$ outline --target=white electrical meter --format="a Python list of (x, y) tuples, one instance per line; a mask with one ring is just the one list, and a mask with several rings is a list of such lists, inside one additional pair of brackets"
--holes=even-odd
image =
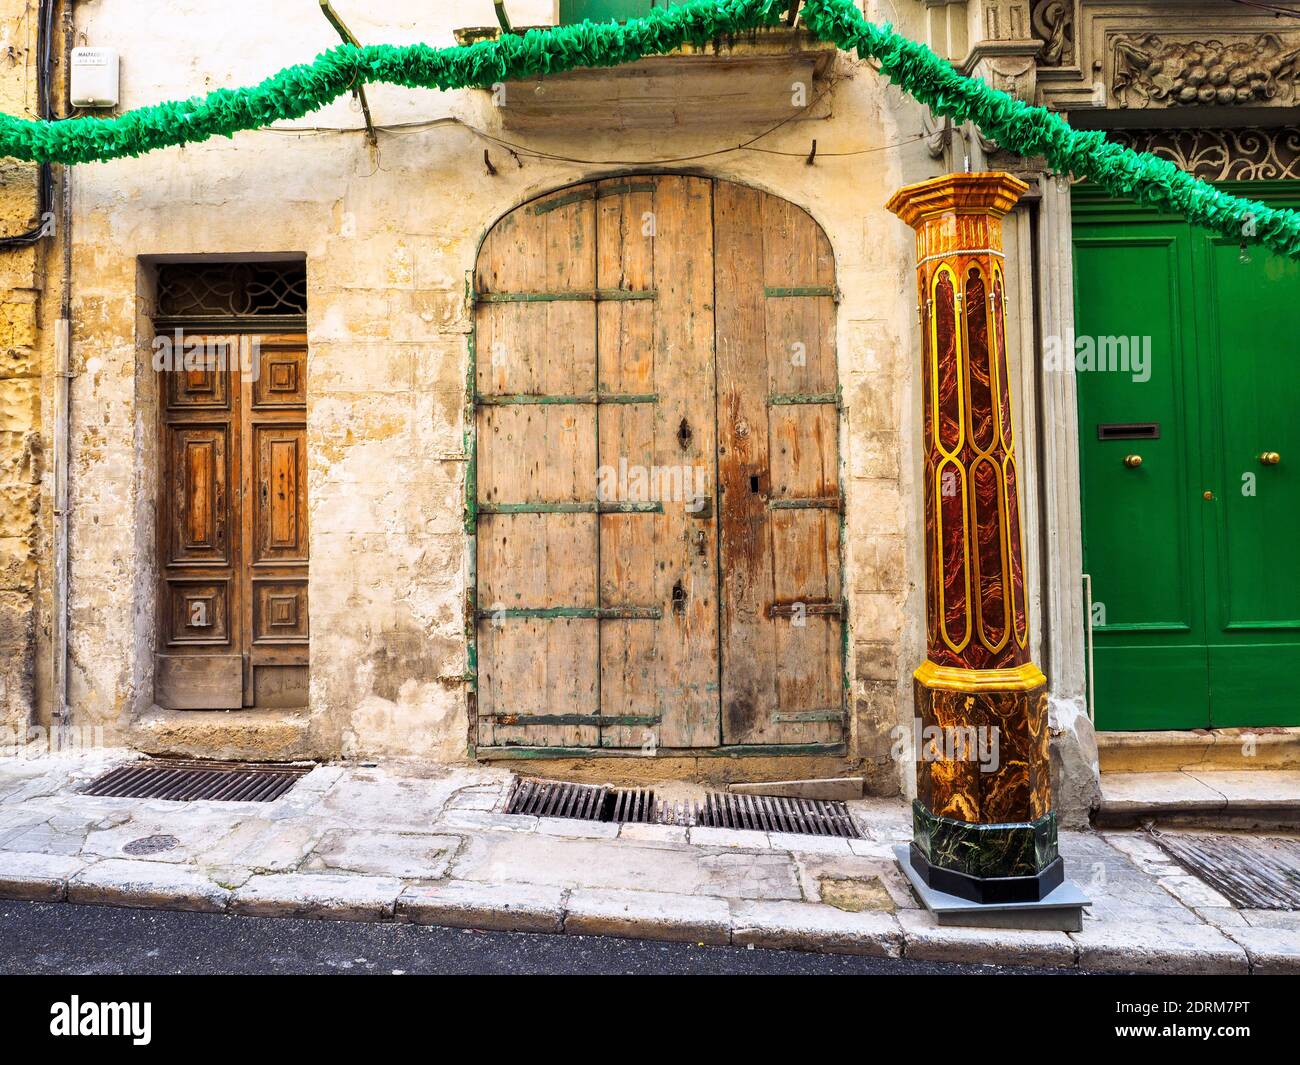
[(74, 107), (87, 108), (111, 108), (117, 106), (119, 98), (119, 56), (115, 49), (80, 47), (72, 50), (71, 61), (71, 103)]

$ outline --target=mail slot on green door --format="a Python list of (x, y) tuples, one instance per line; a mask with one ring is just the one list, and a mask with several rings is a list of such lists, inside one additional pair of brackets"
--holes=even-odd
[[(1300, 553), (1293, 544), (1300, 519), (1300, 420), (1297, 416), (1297, 307), (1300, 303), (1300, 263), (1253, 247), (1244, 255), (1236, 242), (1084, 189), (1075, 200), (1076, 338), (1072, 353), (1078, 390), (1085, 571), (1091, 575), (1096, 723), (1106, 731), (1300, 724)], [(1300, 200), (1295, 192), (1276, 189), (1270, 199), (1288, 207)], [(1269, 194), (1254, 182), (1250, 195)]]

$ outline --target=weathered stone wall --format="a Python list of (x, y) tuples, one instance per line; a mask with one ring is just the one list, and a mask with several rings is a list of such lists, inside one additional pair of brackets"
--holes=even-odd
[[(35, 701), (37, 559), (39, 547), (43, 461), (41, 399), (42, 352), (39, 317), (42, 246), (0, 249), (0, 735), (20, 735), (32, 719)], [(35, 115), (36, 28), (31, 4), (2, 0), (0, 7), (0, 44), (10, 52), (0, 76), (0, 112)], [(25, 233), (40, 221), (37, 211), (38, 167), (0, 159), (0, 235)]]
[[(74, 723), (104, 725), (108, 739), (194, 753), (416, 755), (456, 761), (467, 757), (465, 601), (467, 562), (462, 506), (466, 465), (463, 411), (470, 315), (465, 286), (481, 237), (495, 220), (525, 200), (556, 187), (637, 167), (565, 159), (649, 160), (699, 155), (686, 169), (766, 188), (808, 209), (832, 239), (842, 297), (837, 325), (844, 404), (842, 454), (848, 507), (845, 576), (851, 623), (852, 751), (879, 792), (911, 786), (912, 766), (890, 757), (898, 726), (911, 729), (910, 673), (924, 657), (913, 239), (881, 206), (897, 187), (941, 171), (919, 140), (920, 108), (865, 67), (839, 59), (826, 118), (790, 122), (761, 143), (786, 155), (720, 150), (763, 130), (739, 127), (724, 114), (693, 116), (688, 128), (606, 133), (585, 128), (517, 137), (502, 133), (488, 93), (371, 89), (371, 108), (379, 125), (432, 121), (433, 125), (381, 132), (378, 152), (356, 131), (362, 116), (344, 100), (302, 121), (297, 132), (263, 131), (78, 169), (75, 190), (70, 699)], [(155, 386), (148, 360), (149, 263), (158, 256), (303, 253), (309, 280), (308, 424), (310, 532), (311, 706), (303, 714), (160, 714), (151, 706), (154, 597)], [(313, 5), (292, 13), (250, 0), (172, 6), (164, 20), (128, 0), (100, 0), (77, 13), (87, 43), (121, 50), (124, 108), (252, 82), (289, 63), (308, 60), (336, 39)], [(362, 41), (451, 43), (453, 27), (492, 24), (490, 2), (439, 4), (406, 2), (342, 12)], [(550, 2), (511, 0), (515, 24), (550, 22)], [(517, 159), (469, 126), (517, 139), (562, 160), (519, 151)], [(919, 35), (893, 7), (868, 13)], [(814, 136), (820, 148), (814, 167), (803, 161)], [(489, 177), (482, 159), (487, 147), (498, 172)]]

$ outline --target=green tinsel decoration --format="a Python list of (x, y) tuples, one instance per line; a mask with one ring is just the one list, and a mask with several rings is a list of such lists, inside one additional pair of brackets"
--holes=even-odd
[[(692, 0), (621, 24), (584, 22), (454, 47), (340, 45), (321, 54), (311, 63), (288, 67), (255, 86), (136, 109), (110, 119), (86, 117), (54, 121), (31, 120), (0, 114), (0, 154), (23, 160), (72, 164), (112, 159), (195, 142), (309, 114), (361, 84), (375, 82), (442, 90), (476, 87), (584, 67), (610, 67), (780, 22), (788, 0)], [(852, 0), (804, 0), (801, 23), (813, 36), (878, 63), (884, 74), (936, 114), (975, 123), (989, 139), (1022, 156), (1043, 156), (1055, 170), (1095, 181), (1111, 193), (1182, 214), (1195, 223), (1237, 239), (1257, 241), (1287, 256), (1300, 257), (1300, 214), (1224, 193), (1160, 158), (1107, 141), (1102, 131), (1074, 131), (1060, 116), (964, 76), (927, 47), (865, 20)]]

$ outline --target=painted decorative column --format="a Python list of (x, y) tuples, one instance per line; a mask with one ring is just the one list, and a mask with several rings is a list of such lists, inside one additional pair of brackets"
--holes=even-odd
[(916, 230), (922, 354), (927, 631), (927, 659), (914, 675), (920, 734), (911, 864), (931, 888), (982, 903), (1038, 900), (1064, 880), (1051, 801), (1045, 676), (1029, 659), (1023, 549), (1004, 321), (1007, 283), (1002, 252), (1002, 220), (1029, 186), (1006, 173), (959, 173), (904, 187), (886, 206)]

